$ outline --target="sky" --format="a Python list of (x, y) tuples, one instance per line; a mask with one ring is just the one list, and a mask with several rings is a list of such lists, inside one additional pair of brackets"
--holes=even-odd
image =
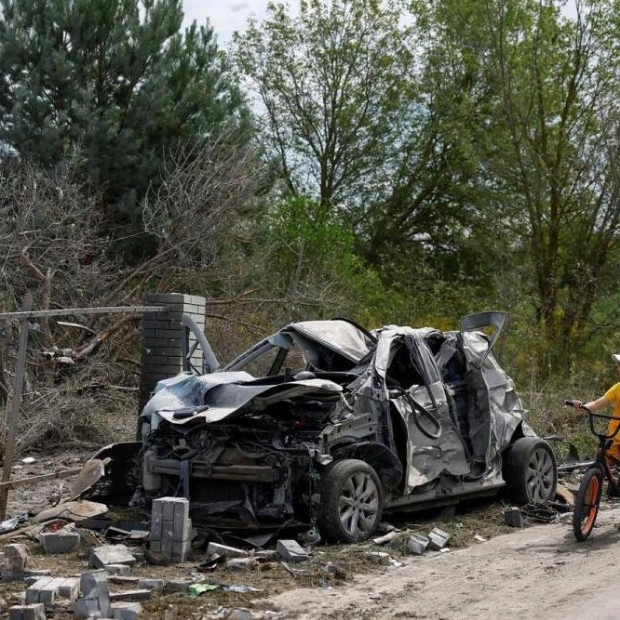
[[(230, 42), (234, 31), (244, 30), (248, 18), (252, 15), (261, 21), (266, 15), (266, 8), (269, 0), (182, 0), (186, 26), (195, 20), (201, 25), (209, 18), (220, 43), (224, 48)], [(575, 16), (574, 0), (568, 0), (567, 5), (564, 10), (565, 14)]]
[(185, 25), (189, 25), (194, 20), (203, 25), (208, 17), (221, 45), (225, 46), (230, 42), (233, 32), (244, 29), (248, 18), (252, 15), (260, 20), (265, 17), (268, 0), (183, 0), (183, 8), (185, 15)]

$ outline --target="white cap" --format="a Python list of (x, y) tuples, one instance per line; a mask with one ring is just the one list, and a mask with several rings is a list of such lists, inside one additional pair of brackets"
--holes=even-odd
[(616, 363), (620, 363), (620, 354), (612, 354), (612, 357)]

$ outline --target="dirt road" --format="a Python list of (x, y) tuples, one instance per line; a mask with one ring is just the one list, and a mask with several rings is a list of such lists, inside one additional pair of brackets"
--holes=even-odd
[(463, 549), (408, 558), (405, 567), (387, 569), (383, 574), (356, 578), (354, 582), (336, 588), (289, 591), (267, 600), (264, 608), (282, 612), (278, 617), (297, 619), (371, 620), (389, 618), (424, 618), (436, 620), (506, 618), (558, 620), (620, 619), (620, 532), (616, 527), (620, 522), (620, 503), (604, 506), (599, 515), (597, 526), (589, 540), (579, 544), (573, 538), (570, 522), (534, 526)]

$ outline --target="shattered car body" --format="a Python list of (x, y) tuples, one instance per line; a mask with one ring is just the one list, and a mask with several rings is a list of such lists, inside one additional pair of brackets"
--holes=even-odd
[[(200, 376), (185, 374), (160, 382), (142, 413), (142, 493), (147, 501), (163, 496), (187, 496), (193, 521), (212, 527), (254, 528), (287, 523), (315, 524), (326, 540), (351, 542), (371, 537), (386, 510), (419, 509), (492, 493), (506, 487), (517, 503), (553, 499), (558, 473), (552, 449), (524, 421), (525, 412), (513, 384), (491, 352), (506, 317), (501, 313), (484, 313), (465, 318), (460, 331), (388, 326), (370, 333), (346, 319), (292, 323), (258, 344), (219, 371)], [(496, 328), (492, 339), (479, 329), (487, 324)]]
[[(291, 323), (250, 349), (221, 370), (201, 375), (185, 373), (160, 382), (142, 412), (142, 441), (138, 444), (117, 444), (101, 451), (100, 458), (113, 457), (108, 469), (106, 497), (113, 491), (127, 501), (131, 495), (147, 502), (161, 496), (183, 496), (189, 499), (191, 520), (208, 528), (255, 528), (296, 524), (316, 528), (327, 541), (360, 541), (373, 535), (385, 511), (422, 509), (507, 490), (516, 503), (554, 499), (558, 470), (552, 448), (525, 423), (525, 413), (512, 381), (491, 352), (506, 318), (503, 313), (491, 312), (465, 317), (458, 332), (390, 325), (370, 332), (345, 319)], [(137, 446), (140, 451), (138, 476), (126, 464)], [(490, 326), (494, 331), (491, 338), (482, 329)], [(97, 491), (90, 490), (90, 498), (98, 499)]]

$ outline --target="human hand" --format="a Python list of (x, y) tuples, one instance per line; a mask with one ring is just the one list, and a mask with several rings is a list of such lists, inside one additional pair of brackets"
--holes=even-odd
[(565, 403), (568, 406), (570, 406), (576, 409), (582, 409), (583, 405), (582, 401), (576, 400), (566, 400)]

